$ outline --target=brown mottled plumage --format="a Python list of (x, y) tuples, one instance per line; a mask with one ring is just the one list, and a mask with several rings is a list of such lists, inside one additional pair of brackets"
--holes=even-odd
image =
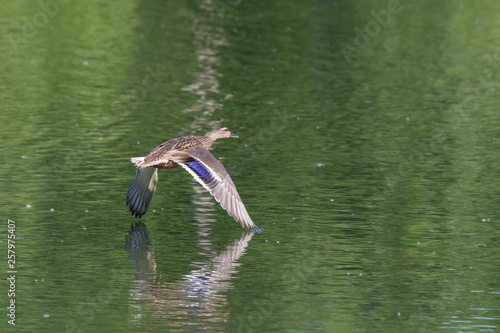
[(138, 167), (136, 175), (128, 190), (126, 203), (133, 215), (140, 217), (146, 213), (152, 202), (158, 179), (159, 170), (179, 167), (180, 166), (187, 170), (197, 181), (205, 187), (231, 216), (245, 228), (256, 228), (240, 198), (235, 186), (232, 180), (223, 166), (208, 150), (215, 140), (222, 138), (237, 138), (238, 136), (230, 132), (226, 126), (220, 126), (203, 136), (186, 136), (170, 140), (161, 144), (151, 151), (147, 156), (131, 159)]

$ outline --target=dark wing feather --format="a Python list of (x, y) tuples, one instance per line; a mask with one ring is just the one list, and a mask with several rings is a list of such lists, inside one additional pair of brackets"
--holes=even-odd
[(152, 167), (145, 167), (143, 168), (138, 168), (136, 174), (135, 178), (129, 187), (126, 198), (126, 203), (129, 207), (130, 212), (137, 217), (140, 217), (146, 213), (150, 206), (153, 199), (158, 178), (159, 169)]
[(172, 152), (171, 158), (185, 169), (202, 185), (206, 188), (228, 213), (231, 216), (245, 228), (257, 228), (248, 213), (240, 197), (232, 180), (222, 164), (204, 147), (197, 147), (182, 151), (178, 151)]

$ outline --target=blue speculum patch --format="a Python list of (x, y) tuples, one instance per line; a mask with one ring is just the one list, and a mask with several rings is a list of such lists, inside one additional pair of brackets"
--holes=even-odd
[(213, 178), (210, 172), (205, 167), (202, 163), (197, 160), (192, 160), (186, 163), (192, 171), (193, 170), (205, 183), (209, 183)]

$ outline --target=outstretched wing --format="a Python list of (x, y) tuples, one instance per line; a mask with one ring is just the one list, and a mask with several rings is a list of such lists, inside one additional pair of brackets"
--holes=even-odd
[(245, 228), (257, 228), (248, 213), (240, 197), (232, 180), (222, 164), (204, 147), (197, 147), (184, 151), (176, 151), (172, 152), (171, 158), (189, 172), (200, 184), (204, 186), (228, 213), (231, 216)]
[(129, 207), (130, 212), (137, 217), (140, 217), (146, 213), (150, 206), (153, 199), (158, 179), (159, 168), (150, 167), (141, 167), (137, 169), (135, 178), (129, 187), (126, 198), (126, 203)]

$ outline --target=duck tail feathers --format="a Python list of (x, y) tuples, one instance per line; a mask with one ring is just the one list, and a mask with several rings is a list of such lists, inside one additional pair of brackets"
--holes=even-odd
[(131, 160), (131, 162), (135, 164), (138, 167), (140, 167), (143, 163), (144, 165), (144, 161), (145, 157), (132, 157)]

